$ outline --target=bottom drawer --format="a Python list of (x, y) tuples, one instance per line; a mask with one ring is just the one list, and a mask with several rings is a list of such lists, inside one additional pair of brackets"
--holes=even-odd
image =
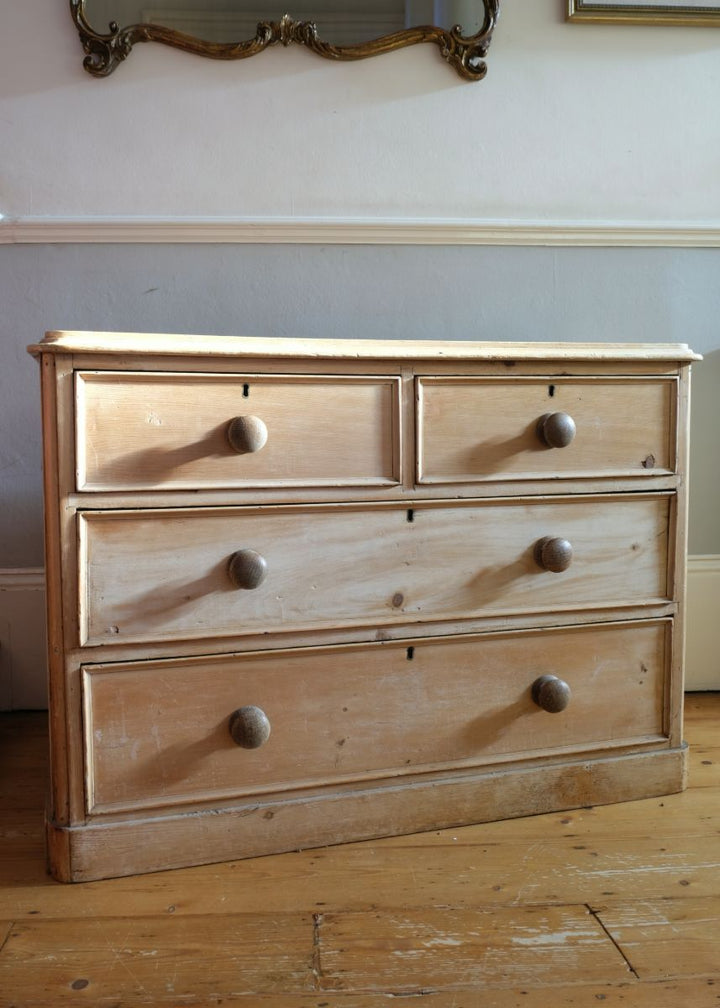
[[(663, 736), (664, 686), (669, 653), (670, 619), (381, 643), (319, 647), (186, 659), (83, 666), (88, 812), (99, 813), (218, 799), (474, 767), (493, 762), (638, 744)], [(243, 707), (260, 707), (269, 721), (270, 735), (258, 748), (243, 748), (231, 736), (232, 713)], [(533, 686), (544, 675), (556, 676), (569, 686), (570, 702), (560, 712), (548, 713), (535, 701)], [(242, 739), (243, 718), (234, 722), (239, 741), (262, 742), (262, 736)]]

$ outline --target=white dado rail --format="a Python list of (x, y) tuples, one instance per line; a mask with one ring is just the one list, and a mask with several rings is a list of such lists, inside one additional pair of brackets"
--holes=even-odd
[(526, 221), (441, 218), (184, 218), (111, 217), (95, 218), (24, 217), (13, 219), (0, 217), (0, 244), (103, 243), (323, 244), (557, 246), (674, 247), (720, 247), (720, 222), (668, 221), (664, 222), (602, 221)]

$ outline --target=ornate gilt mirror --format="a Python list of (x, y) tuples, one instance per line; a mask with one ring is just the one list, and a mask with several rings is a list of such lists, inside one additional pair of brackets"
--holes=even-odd
[(334, 60), (357, 60), (420, 43), (435, 43), (443, 56), (465, 80), (481, 80), (488, 70), (484, 61), (497, 19), (500, 0), (301, 0), (290, 15), (277, 8), (277, 0), (175, 0), (70, 0), (71, 13), (86, 53), (84, 68), (94, 76), (108, 76), (130, 53), (136, 42), (155, 41), (210, 58), (229, 60), (247, 58), (275, 44), (300, 43), (321, 56)]

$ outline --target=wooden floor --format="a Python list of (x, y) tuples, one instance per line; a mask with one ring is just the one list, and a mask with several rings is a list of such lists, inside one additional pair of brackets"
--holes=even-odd
[(231, 1005), (262, 1008), (381, 1008), (400, 1005), (446, 1008), (561, 1008), (569, 1006), (660, 1008), (720, 1008), (720, 695), (695, 695), (686, 700), (686, 736), (691, 746), (691, 787), (683, 795), (139, 877), (71, 886), (55, 883), (45, 875), (42, 816), (46, 775), (44, 714), (0, 714), (0, 1006)]

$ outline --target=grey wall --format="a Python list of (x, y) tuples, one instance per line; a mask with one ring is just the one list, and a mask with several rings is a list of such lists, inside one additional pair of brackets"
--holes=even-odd
[(40, 418), (36, 365), (24, 349), (51, 328), (319, 337), (512, 340), (518, 339), (631, 342), (685, 342), (708, 357), (695, 371), (693, 399), (690, 552), (720, 554), (720, 464), (716, 440), (720, 422), (720, 249), (241, 245), (0, 245), (0, 515), (0, 568), (42, 565)]

